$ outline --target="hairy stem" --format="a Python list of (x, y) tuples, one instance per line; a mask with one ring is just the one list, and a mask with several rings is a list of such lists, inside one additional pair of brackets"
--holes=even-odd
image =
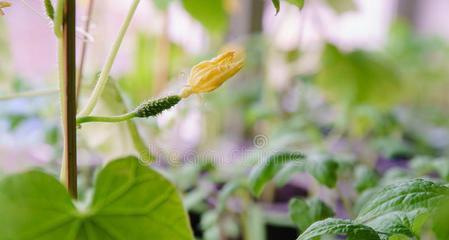
[(128, 113), (116, 116), (86, 116), (78, 117), (76, 121), (78, 125), (79, 124), (90, 122), (117, 122), (126, 121), (136, 117), (136, 113), (134, 112), (130, 112)]
[(109, 78), (110, 71), (117, 55), (119, 49), (122, 43), (123, 39), (133, 17), (140, 0), (133, 0), (133, 1), (129, 10), (126, 18), (113, 45), (112, 49), (100, 74), (99, 78), (95, 87), (86, 105), (83, 109), (79, 114), (79, 116), (86, 116), (90, 114), (93, 110), (106, 85), (107, 81)]

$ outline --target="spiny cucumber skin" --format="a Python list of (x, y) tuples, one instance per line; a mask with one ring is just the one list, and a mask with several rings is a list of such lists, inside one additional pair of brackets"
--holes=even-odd
[(141, 104), (141, 105), (136, 108), (135, 112), (137, 117), (144, 118), (155, 116), (159, 114), (165, 110), (169, 109), (178, 103), (181, 99), (182, 98), (176, 95), (172, 95), (174, 96), (169, 96), (162, 98), (154, 100), (150, 100)]

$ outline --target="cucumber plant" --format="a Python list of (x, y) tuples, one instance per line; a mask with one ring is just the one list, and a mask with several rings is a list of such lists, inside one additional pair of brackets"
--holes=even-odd
[[(203, 188), (194, 186), (205, 172), (210, 173), (214, 167), (207, 163), (184, 167), (163, 175), (148, 165), (156, 161), (138, 131), (133, 119), (155, 117), (192, 95), (214, 91), (243, 68), (244, 60), (239, 51), (227, 51), (208, 61), (201, 62), (192, 68), (187, 84), (178, 94), (146, 100), (132, 110), (128, 110), (118, 89), (109, 74), (140, 0), (133, 0), (128, 13), (86, 104), (77, 112), (79, 85), (75, 62), (75, 0), (58, 0), (55, 7), (50, 0), (44, 0), (45, 11), (52, 22), (59, 47), (59, 65), (60, 93), (64, 146), (60, 181), (44, 171), (33, 170), (5, 177), (0, 180), (0, 239), (195, 239), (186, 210), (202, 212), (200, 224), (205, 240), (235, 238), (250, 240), (266, 240), (264, 227), (267, 222), (292, 227), (298, 230), (296, 240), (321, 239), (379, 240), (432, 239), (444, 240), (449, 238), (449, 233), (445, 225), (448, 218), (449, 181), (449, 161), (443, 158), (417, 157), (411, 160), (407, 170), (393, 169), (381, 174), (374, 166), (355, 163), (329, 151), (324, 151), (325, 147), (317, 146), (318, 152), (302, 151), (301, 147), (283, 147), (275, 153), (264, 153), (249, 167), (237, 171), (228, 182), (212, 180), (214, 187)], [(323, 69), (316, 78), (318, 86), (344, 108), (347, 113), (365, 113), (366, 105), (374, 106), (380, 110), (389, 110), (396, 97), (382, 95), (389, 89), (395, 91), (400, 88), (396, 73), (390, 65), (364, 51), (346, 53), (327, 43), (323, 52)], [(98, 172), (91, 193), (86, 193), (84, 199), (78, 199), (77, 154), (77, 131), (83, 130), (84, 126), (99, 122), (116, 123), (126, 121), (133, 145), (140, 155), (124, 157), (111, 161)], [(220, 1), (181, 0), (185, 9), (212, 33), (224, 28), (226, 15)], [(297, 176), (310, 183), (305, 197), (297, 194), (287, 200), (288, 214), (281, 216), (266, 211), (266, 205), (272, 204), (276, 188), (282, 188)], [(386, 138), (378, 146), (386, 158), (414, 156), (414, 148)], [(120, 114), (109, 116), (92, 114), (102, 95), (108, 95), (120, 102)], [(281, 11), (281, 2), (287, 2), (303, 9), (305, 0), (272, 0), (276, 15)], [(203, 4), (217, 13), (213, 22), (195, 7)], [(353, 5), (351, 0), (325, 0), (331, 6)], [(171, 0), (154, 0), (159, 8), (166, 9)], [(0, 14), (12, 4), (0, 1)], [(321, 126), (313, 125), (314, 134), (327, 131)], [(332, 198), (325, 198), (319, 194), (324, 191), (332, 192)], [(179, 182), (177, 186), (166, 178), (170, 175)], [(347, 184), (352, 191), (342, 192), (342, 184)], [(343, 131), (350, 125), (355, 128), (349, 120)], [(340, 80), (341, 84), (335, 84), (336, 77)], [(180, 190), (188, 192), (183, 197)]]
[[(77, 177), (77, 130), (89, 122), (111, 122), (132, 121), (133, 118), (143, 118), (154, 117), (177, 104), (182, 100), (192, 95), (213, 91), (240, 71), (244, 63), (244, 58), (235, 51), (227, 51), (208, 61), (204, 61), (193, 67), (186, 85), (179, 94), (145, 101), (134, 110), (115, 116), (97, 116), (91, 114), (103, 92), (107, 87), (110, 80), (109, 74), (140, 0), (133, 0), (123, 24), (86, 105), (77, 114), (77, 103), (76, 60), (76, 39), (75, 35), (76, 0), (58, 0), (54, 8), (50, 0), (45, 0), (44, 4), (48, 17), (53, 23), (54, 34), (58, 41), (59, 80), (64, 146), (60, 182), (45, 172), (34, 170), (5, 177), (0, 181), (0, 210), (2, 239), (193, 239), (193, 234), (179, 193), (175, 186), (162, 175), (148, 166), (155, 158), (148, 152), (133, 123), (128, 124), (134, 143), (141, 154), (140, 159), (132, 156), (110, 161), (97, 175), (92, 198), (78, 200)], [(2, 2), (1, 7), (7, 7), (11, 4)]]

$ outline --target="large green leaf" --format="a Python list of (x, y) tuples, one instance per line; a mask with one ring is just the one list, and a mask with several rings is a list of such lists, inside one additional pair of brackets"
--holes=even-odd
[(348, 240), (381, 240), (376, 232), (376, 231), (369, 227), (361, 224), (357, 224), (350, 220), (337, 219), (329, 218), (324, 220), (316, 222), (313, 224), (296, 239), (299, 240), (307, 240), (314, 239), (321, 236), (326, 235), (348, 235)]
[[(328, 234), (334, 235), (347, 234), (350, 239), (379, 239), (377, 233), (382, 234), (382, 239), (405, 239), (409, 237), (413, 238), (418, 236), (422, 226), (433, 211), (443, 203), (448, 200), (449, 188), (441, 184), (435, 183), (429, 180), (419, 179), (415, 179), (390, 185), (382, 189), (371, 195), (372, 199), (367, 202), (360, 212), (358, 217), (354, 220), (328, 219), (314, 223), (298, 238), (298, 240), (315, 239), (313, 238)], [(439, 236), (443, 236), (447, 233), (436, 228), (435, 230)]]
[(16, 240), (25, 239), (75, 239), (77, 233), (80, 225), (80, 220), (76, 218), (77, 211), (64, 187), (53, 177), (38, 171), (32, 171), (15, 175), (4, 178), (0, 183), (0, 230), (2, 239), (12, 239)]
[(398, 234), (409, 237), (418, 236), (422, 226), (432, 210), (439, 206), (444, 201), (448, 199), (449, 189), (444, 186), (427, 180), (419, 179), (408, 181), (390, 185), (378, 191), (371, 200), (367, 202), (360, 212), (356, 220), (357, 223), (362, 223), (371, 227), (377, 231), (388, 234), (389, 236), (398, 235)]
[(176, 188), (161, 175), (147, 167), (140, 165), (137, 159), (133, 158), (125, 158), (109, 163), (99, 174), (96, 183), (95, 192), (90, 210), (92, 217), (87, 218), (83, 226), (86, 231), (93, 229), (97, 226), (101, 226), (103, 231), (97, 231), (92, 236), (97, 236), (101, 239), (105, 239), (107, 233), (117, 239), (192, 239), (192, 236), (186, 214)]
[(391, 212), (374, 219), (371, 221), (365, 223), (366, 225), (371, 227), (379, 232), (386, 233), (390, 236), (397, 235), (401, 235), (414, 238), (412, 237), (418, 236), (422, 225), (430, 214), (426, 209), (417, 209), (412, 211), (406, 212)]
[(435, 183), (431, 181), (422, 179), (416, 179), (408, 181), (390, 185), (382, 189), (375, 194), (373, 199), (367, 203), (361, 210), (356, 220), (358, 222), (365, 222), (372, 221), (377, 218), (389, 213), (401, 211), (413, 211), (419, 209), (431, 209), (438, 205), (442, 200), (446, 199), (449, 193), (449, 188), (443, 185)]
[(300, 160), (304, 158), (302, 154), (290, 152), (281, 152), (273, 155), (264, 161), (261, 162), (253, 168), (250, 174), (249, 179), (249, 185), (250, 189), (254, 195), (258, 196), (261, 194), (265, 184), (269, 182), (282, 168), (286, 163)]
[(224, 8), (224, 4), (223, 0), (206, 0), (208, 1), (200, 0), (182, 0), (185, 9), (191, 16), (197, 20), (207, 29), (212, 33), (218, 33), (223, 32), (226, 28), (228, 24), (228, 17)]
[(316, 198), (306, 200), (295, 198), (290, 200), (289, 205), (289, 215), (293, 222), (297, 225), (299, 229), (303, 231), (307, 229), (311, 224), (317, 221), (325, 219), (333, 216), (334, 214), (333, 210), (320, 200)]
[(404, 182), (393, 184), (381, 189), (374, 195), (372, 199), (365, 204), (355, 221), (361, 223), (368, 225), (377, 231), (391, 235), (400, 234), (405, 236), (412, 237), (419, 234), (421, 226), (432, 210), (439, 206), (441, 202), (448, 199), (449, 189), (443, 185), (435, 183), (431, 181), (422, 179), (415, 179)]
[(99, 173), (95, 186), (95, 190), (92, 202), (85, 210), (76, 210), (63, 186), (52, 177), (43, 173), (34, 171), (5, 178), (0, 184), (0, 231), (6, 239), (102, 239), (193, 239), (187, 216), (179, 196), (174, 186), (154, 170), (139, 164), (138, 160), (132, 156), (111, 162)]

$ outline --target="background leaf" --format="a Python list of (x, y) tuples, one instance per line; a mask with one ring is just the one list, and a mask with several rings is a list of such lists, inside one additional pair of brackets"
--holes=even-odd
[(212, 33), (219, 33), (225, 30), (228, 24), (228, 17), (224, 8), (223, 0), (206, 0), (208, 1), (200, 0), (183, 0), (183, 5), (185, 9), (191, 16), (197, 20), (207, 29)]
[(318, 75), (317, 81), (318, 85), (331, 99), (344, 106), (353, 106), (365, 104), (383, 109), (391, 107), (397, 101), (400, 90), (399, 78), (393, 67), (386, 61), (372, 54), (360, 50), (347, 53), (342, 52), (335, 46), (328, 44), (325, 48), (322, 57), (322, 68)]
[(296, 6), (300, 9), (302, 9), (304, 6), (304, 1), (306, 0), (287, 0), (288, 2)]
[(158, 9), (163, 10), (167, 10), (169, 6), (174, 0), (153, 0), (154, 4)]
[(276, 10), (276, 14), (278, 14), (280, 10), (280, 0), (272, 0), (272, 2)]
[(244, 182), (240, 181), (233, 181), (229, 182), (221, 189), (219, 194), (218, 197), (218, 203), (217, 210), (218, 212), (222, 212), (225, 209), (227, 200), (238, 190), (241, 188), (245, 188), (246, 186), (246, 184)]
[(317, 181), (326, 186), (330, 188), (335, 187), (337, 181), (338, 163), (329, 156), (325, 154), (323, 155), (312, 155), (307, 158), (306, 165), (306, 171), (313, 176), (314, 176)]
[(275, 182), (277, 187), (281, 187), (288, 183), (288, 182), (295, 174), (306, 171), (305, 170), (305, 164), (300, 164), (297, 162), (291, 162), (293, 163), (288, 163), (284, 165), (284, 166), (276, 175), (274, 179)]
[(307, 240), (314, 239), (323, 235), (348, 235), (348, 239), (357, 240), (355, 239), (372, 240), (378, 240), (380, 239), (377, 233), (371, 228), (367, 226), (360, 224), (353, 223), (351, 220), (347, 220), (331, 218), (316, 222), (313, 224), (304, 232), (296, 240)]
[(355, 173), (355, 179), (354, 186), (358, 193), (365, 191), (367, 189), (377, 186), (379, 180), (379, 176), (377, 172), (374, 170), (366, 166), (362, 165), (356, 168)]
[(264, 187), (266, 183), (270, 181), (282, 168), (286, 163), (293, 161), (297, 161), (305, 157), (302, 154), (290, 152), (281, 152), (271, 156), (265, 161), (261, 162), (252, 169), (249, 178), (249, 185), (250, 189), (254, 195), (258, 196), (261, 194)]
[(307, 229), (311, 224), (317, 221), (325, 219), (333, 216), (334, 214), (333, 210), (327, 206), (324, 202), (316, 198), (306, 200), (295, 198), (290, 200), (289, 205), (289, 215), (293, 222), (297, 225), (299, 229), (303, 231)]
[(353, 0), (327, 0), (328, 5), (338, 13), (342, 13), (347, 11), (356, 10), (356, 6)]

